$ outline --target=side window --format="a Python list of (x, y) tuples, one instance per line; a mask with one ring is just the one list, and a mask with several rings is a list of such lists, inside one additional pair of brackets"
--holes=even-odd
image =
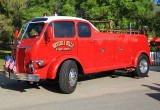
[[(47, 27), (47, 28), (53, 26), (53, 25), (52, 21)], [(47, 30), (46, 28), (44, 35), (46, 39)]]
[(57, 38), (63, 38), (68, 37), (66, 38), (71, 38), (75, 36), (75, 29), (74, 22), (70, 21), (56, 21), (58, 22), (54, 22), (54, 37)]
[(91, 35), (91, 29), (89, 25), (87, 23), (79, 22), (78, 25), (78, 36), (81, 37), (90, 37)]

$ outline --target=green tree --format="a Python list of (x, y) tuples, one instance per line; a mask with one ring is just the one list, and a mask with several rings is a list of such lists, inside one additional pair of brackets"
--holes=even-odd
[(61, 6), (60, 8), (59, 6), (59, 11), (58, 11), (60, 15), (67, 16), (76, 16), (76, 12), (75, 7), (76, 9), (75, 5), (76, 7), (76, 1), (74, 0), (63, 0), (63, 2)]
[(11, 40), (11, 36), (15, 35), (14, 34), (14, 32), (15, 30), (20, 28), (21, 22), (21, 13), (18, 11), (23, 7), (24, 7), (26, 2), (28, 1), (25, 0), (1, 0), (0, 3), (0, 39), (5, 43)]
[[(141, 26), (146, 25), (148, 26), (147, 30), (147, 34), (148, 36), (153, 35), (157, 36), (160, 34), (159, 29), (160, 25), (159, 20), (160, 22), (160, 13), (159, 9), (160, 6), (153, 0), (99, 0), (1, 0), (0, 3), (0, 40), (2, 40), (5, 42), (9, 41), (14, 34), (15, 30), (20, 28), (22, 24), (26, 23), (27, 22), (36, 17), (40, 17), (44, 15), (42, 14), (47, 12), (48, 16), (52, 16), (52, 11), (57, 10), (59, 15), (62, 16), (76, 16), (84, 18), (90, 20), (105, 20), (103, 21), (113, 20), (114, 22), (114, 28), (124, 28), (129, 27), (131, 21), (133, 27), (143, 27)], [(101, 23), (100, 27), (104, 27)]]
[(149, 0), (87, 0), (86, 2), (82, 2), (80, 6), (81, 11), (82, 9), (83, 14), (82, 14), (84, 18), (88, 19), (99, 20), (113, 20), (115, 23), (115, 27), (120, 28), (125, 27), (129, 27), (130, 22), (132, 22), (133, 26), (137, 27), (138, 26), (144, 25), (147, 21), (148, 19), (152, 18), (153, 15), (154, 17), (154, 2), (153, 2)]
[[(48, 13), (46, 14), (51, 15), (51, 12), (49, 11), (51, 6), (48, 6), (48, 3), (50, 2), (44, 2), (47, 0), (30, 0), (26, 3), (26, 7), (23, 7), (20, 11), (20, 12), (22, 15), (22, 19), (21, 20), (23, 24), (29, 21), (34, 18), (38, 17), (42, 17), (43, 15), (43, 13)], [(53, 1), (52, 3), (54, 3)]]

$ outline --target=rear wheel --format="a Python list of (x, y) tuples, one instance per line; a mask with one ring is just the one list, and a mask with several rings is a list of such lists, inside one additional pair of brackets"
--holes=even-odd
[(141, 54), (138, 59), (137, 66), (135, 69), (134, 75), (138, 77), (146, 77), (148, 75), (149, 67), (149, 60), (147, 56), (143, 54)]
[(78, 68), (76, 62), (72, 60), (68, 60), (64, 61), (60, 69), (59, 76), (59, 84), (60, 88), (63, 93), (68, 93), (66, 94), (72, 93), (75, 89), (77, 84), (78, 76)]

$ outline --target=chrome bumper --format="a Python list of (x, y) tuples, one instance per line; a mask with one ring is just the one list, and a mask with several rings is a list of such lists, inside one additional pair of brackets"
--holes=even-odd
[(4, 73), (7, 78), (12, 79), (19, 80), (28, 81), (39, 82), (39, 75), (37, 74), (38, 75), (24, 73), (12, 73), (6, 72)]

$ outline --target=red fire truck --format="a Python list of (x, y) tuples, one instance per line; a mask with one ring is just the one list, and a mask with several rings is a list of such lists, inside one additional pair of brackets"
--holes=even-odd
[(152, 62), (150, 58), (150, 52), (147, 38), (145, 36), (145, 32), (136, 34), (127, 33), (101, 32), (87, 20), (81, 18), (64, 16), (47, 16), (44, 14), (45, 16), (33, 19), (23, 26), (19, 33), (16, 30), (15, 36), (15, 40), (18, 40), (18, 44), (16, 47), (15, 56), (17, 72), (6, 72), (6, 76), (7, 76), (11, 79), (21, 80), (31, 82), (38, 82), (42, 79), (53, 79), (58, 78), (60, 88), (63, 93), (71, 93), (75, 90), (77, 83), (78, 78), (78, 74), (86, 74), (98, 72), (108, 71), (118, 69), (124, 69), (135, 70), (134, 75), (140, 77), (144, 77), (148, 74), (149, 66)]

